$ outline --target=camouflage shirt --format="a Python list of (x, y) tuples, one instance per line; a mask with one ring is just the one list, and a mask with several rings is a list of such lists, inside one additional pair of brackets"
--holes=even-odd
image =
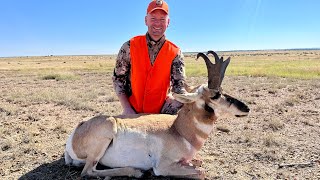
[[(130, 70), (131, 66), (130, 51), (130, 40), (124, 43), (119, 51), (116, 61), (116, 65), (114, 70), (113, 81), (114, 86), (115, 90), (118, 95), (122, 94), (126, 94), (127, 96), (131, 96), (131, 91)], [(180, 51), (173, 61), (171, 67), (171, 91), (175, 93), (179, 93), (180, 94), (186, 92), (184, 87), (185, 79), (185, 66), (182, 52)], [(148, 34), (146, 34), (147, 40), (148, 50), (151, 63), (153, 65), (156, 58), (161, 48), (166, 40), (165, 36), (164, 36), (156, 42), (151, 39)]]

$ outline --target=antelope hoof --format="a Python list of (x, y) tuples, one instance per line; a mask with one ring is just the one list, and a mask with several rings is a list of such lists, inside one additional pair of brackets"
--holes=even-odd
[(199, 159), (192, 159), (191, 162), (194, 166), (199, 167), (203, 164), (203, 161)]
[(110, 180), (112, 178), (109, 176), (107, 176), (103, 179), (106, 180)]
[(135, 174), (134, 175), (135, 178), (139, 178), (143, 176), (143, 174), (141, 170), (136, 170)]
[(82, 177), (80, 178), (86, 178), (87, 177), (87, 173), (86, 172), (82, 172), (80, 176)]
[(88, 180), (90, 178), (89, 175), (86, 174), (84, 175), (81, 174), (81, 180)]
[(130, 173), (131, 177), (139, 178), (143, 176), (143, 172), (141, 170), (137, 169), (132, 169), (134, 170)]

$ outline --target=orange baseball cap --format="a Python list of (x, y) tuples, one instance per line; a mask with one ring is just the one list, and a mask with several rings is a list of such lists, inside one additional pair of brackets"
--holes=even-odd
[(162, 10), (167, 14), (169, 14), (169, 9), (168, 5), (165, 1), (161, 0), (152, 0), (149, 4), (147, 10), (147, 14), (148, 14), (157, 9), (161, 9)]

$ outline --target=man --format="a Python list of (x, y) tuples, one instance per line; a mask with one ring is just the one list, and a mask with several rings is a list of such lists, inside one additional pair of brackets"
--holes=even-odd
[(178, 110), (182, 107), (182, 104), (175, 100), (173, 98), (169, 93), (170, 86), (173, 93), (185, 93), (184, 85), (185, 81), (185, 73), (183, 56), (180, 49), (165, 37), (165, 32), (170, 22), (168, 4), (162, 0), (153, 0), (148, 6), (145, 18), (145, 23), (148, 28), (146, 35), (138, 36), (134, 37), (123, 44), (118, 54), (114, 71), (113, 80), (114, 87), (117, 95), (123, 108), (123, 114), (148, 113), (157, 113), (176, 114)]

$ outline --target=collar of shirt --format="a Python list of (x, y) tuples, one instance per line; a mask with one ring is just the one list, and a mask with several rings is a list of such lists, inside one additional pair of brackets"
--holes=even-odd
[(166, 39), (164, 34), (158, 41), (154, 41), (151, 37), (148, 32), (146, 34), (147, 44), (149, 48), (150, 48), (156, 45), (160, 45), (164, 43)]

